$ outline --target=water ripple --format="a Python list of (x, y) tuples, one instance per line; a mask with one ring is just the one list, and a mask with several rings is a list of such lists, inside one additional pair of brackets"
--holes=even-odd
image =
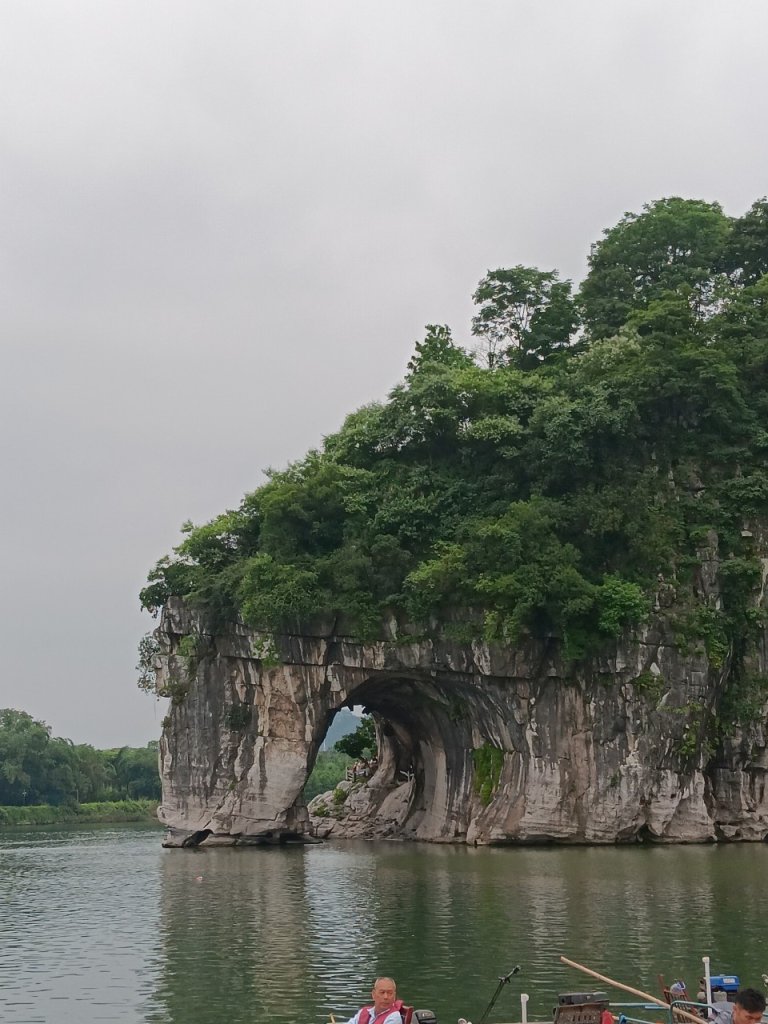
[(492, 1020), (518, 1019), (520, 990), (531, 994), (530, 1013), (549, 1020), (557, 992), (590, 987), (590, 982), (558, 962), (561, 953), (655, 993), (658, 972), (697, 982), (703, 952), (723, 971), (739, 971), (746, 983), (759, 983), (768, 897), (763, 884), (767, 845), (636, 849), (474, 849), (383, 843), (327, 844), (310, 848), (161, 851), (156, 828), (124, 826), (92, 829), (7, 831), (0, 834), (0, 1020), (9, 1024), (119, 1021), (123, 1024), (211, 1024), (327, 1022), (331, 1011), (342, 1021), (362, 1003), (377, 973), (394, 973), (405, 996), (436, 1011), (441, 1024), (452, 1024), (460, 1014), (478, 1019), (503, 976), (518, 962), (524, 969), (500, 994)]

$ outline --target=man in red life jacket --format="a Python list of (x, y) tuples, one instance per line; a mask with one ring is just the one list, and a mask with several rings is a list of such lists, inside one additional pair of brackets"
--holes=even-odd
[(396, 985), (393, 979), (386, 977), (380, 977), (375, 980), (371, 995), (374, 1005), (364, 1007), (349, 1020), (348, 1024), (402, 1024), (400, 1009), (402, 1002), (396, 999)]

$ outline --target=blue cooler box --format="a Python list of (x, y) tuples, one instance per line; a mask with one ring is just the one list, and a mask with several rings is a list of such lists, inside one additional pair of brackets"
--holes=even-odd
[(710, 978), (711, 987), (713, 991), (723, 991), (731, 993), (737, 992), (740, 984), (739, 977), (734, 975), (712, 975)]

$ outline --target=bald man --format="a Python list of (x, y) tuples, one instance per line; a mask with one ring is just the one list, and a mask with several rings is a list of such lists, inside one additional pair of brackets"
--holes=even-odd
[(393, 979), (388, 977), (380, 977), (375, 980), (371, 994), (373, 1004), (362, 1008), (349, 1020), (348, 1024), (403, 1024), (396, 996), (396, 985)]

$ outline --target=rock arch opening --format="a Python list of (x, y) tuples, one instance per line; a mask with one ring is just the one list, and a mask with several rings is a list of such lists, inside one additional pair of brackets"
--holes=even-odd
[[(395, 835), (418, 838), (423, 831), (432, 839), (456, 840), (465, 837), (467, 826), (465, 792), (466, 781), (472, 772), (472, 718), (457, 687), (415, 675), (396, 674), (370, 677), (359, 685), (350, 699), (370, 713), (375, 723), (378, 754), (374, 771), (360, 779), (346, 780), (351, 783), (338, 791), (346, 796), (335, 808), (329, 799), (312, 801), (309, 806), (313, 833), (320, 835), (379, 837)], [(319, 807), (321, 814), (311, 813)]]
[(379, 752), (377, 769), (348, 799), (343, 821), (334, 826), (334, 835), (381, 836), (450, 841), (468, 839), (474, 818), (485, 812), (473, 784), (476, 747), (491, 741), (500, 753), (513, 747), (503, 720), (505, 710), (480, 672), (468, 665), (452, 665), (450, 660), (467, 662), (461, 647), (443, 651), (423, 642), (364, 645), (356, 641), (313, 635), (287, 635), (274, 638), (276, 658), (264, 659), (264, 638), (238, 625), (206, 638), (204, 654), (191, 665), (183, 638), (204, 633), (200, 622), (182, 601), (167, 604), (156, 634), (161, 651), (157, 668), (159, 685), (173, 696), (160, 745), (163, 798), (159, 816), (168, 828), (165, 845), (176, 846), (199, 839), (203, 844), (270, 841), (324, 834), (328, 829), (310, 818), (303, 790), (333, 717), (342, 707), (365, 706), (376, 721)]

